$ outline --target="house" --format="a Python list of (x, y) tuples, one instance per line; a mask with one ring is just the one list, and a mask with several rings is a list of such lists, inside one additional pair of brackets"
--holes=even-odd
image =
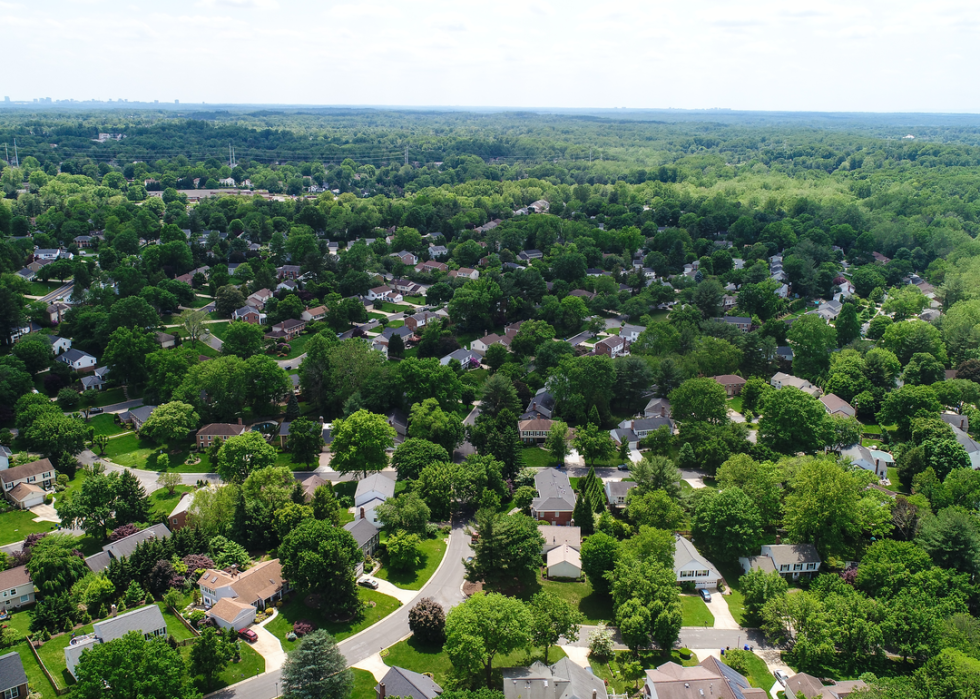
[(57, 356), (70, 349), (71, 349), (71, 340), (67, 338), (63, 338), (55, 335), (43, 335), (43, 337), (47, 339), (51, 346), (53, 353)]
[(29, 282), (34, 280), (36, 277), (36, 270), (30, 268), (30, 267), (26, 267), (18, 270), (17, 275)]
[(55, 469), (48, 459), (42, 459), (37, 461), (0, 471), (0, 484), (7, 499), (19, 509), (28, 509), (43, 503), (46, 489), (52, 488), (56, 477)]
[(725, 389), (727, 397), (730, 399), (740, 394), (742, 389), (746, 383), (745, 379), (736, 375), (722, 375), (713, 377), (715, 381)]
[(595, 354), (608, 356), (614, 358), (627, 355), (628, 352), (626, 340), (619, 336), (611, 336), (607, 337), (595, 344)]
[(871, 254), (876, 264), (887, 265), (891, 260), (891, 259), (876, 251)]
[(776, 357), (785, 361), (791, 362), (794, 356), (794, 352), (790, 346), (778, 346), (776, 350)]
[(829, 415), (834, 416), (855, 417), (856, 413), (854, 408), (850, 404), (832, 393), (821, 396), (819, 399), (824, 406)]
[(751, 329), (752, 322), (751, 318), (736, 316), (722, 316), (724, 317), (714, 319), (714, 320), (727, 323), (734, 326), (743, 332), (747, 332)]
[(152, 405), (148, 406), (140, 406), (120, 414), (120, 421), (131, 424), (136, 432), (140, 431), (143, 425), (153, 412), (157, 406)]
[(404, 699), (434, 699), (442, 693), (443, 689), (429, 677), (418, 673), (395, 666), (391, 666), (387, 671), (379, 684), (375, 686), (376, 699), (386, 699), (386, 697), (400, 697)]
[(385, 340), (390, 342), (391, 338), (398, 335), (406, 345), (413, 335), (413, 331), (405, 325), (398, 327), (387, 327), (382, 331), (381, 336)]
[(610, 431), (610, 435), (617, 444), (621, 444), (625, 441), (630, 449), (638, 448), (639, 441), (662, 427), (666, 427), (673, 433), (674, 424), (671, 418), (657, 416), (646, 418), (625, 420), (618, 424), (618, 428)]
[(628, 495), (631, 490), (637, 486), (636, 482), (628, 481), (608, 481), (604, 483), (604, 490), (606, 495), (607, 503), (612, 507), (623, 508), (627, 503)]
[(481, 338), (472, 341), (469, 348), (482, 356), (485, 355), (490, 346), (498, 344), (508, 348), (513, 337), (506, 335), (502, 336), (492, 333)]
[(429, 245), (428, 250), (431, 259), (439, 257), (448, 255), (448, 250), (445, 246), (439, 245)]
[(547, 524), (539, 524), (538, 528), (545, 542), (542, 548), (542, 555), (546, 556), (551, 550), (564, 546), (568, 546), (578, 551), (581, 550), (581, 529), (576, 526), (559, 526)]
[(158, 538), (162, 539), (170, 537), (171, 533), (168, 527), (162, 524), (156, 524), (136, 533), (105, 545), (102, 552), (89, 557), (85, 559), (86, 563), (93, 572), (98, 572), (106, 567), (112, 559), (121, 559), (129, 557), (136, 549), (139, 544), (149, 540)]
[(737, 306), (737, 297), (727, 294), (722, 296), (722, 308), (725, 313), (733, 309)]
[(460, 362), (464, 369), (477, 368), (480, 364), (482, 358), (473, 351), (465, 349), (458, 349), (440, 359), (440, 364), (446, 366), (454, 359)]
[(280, 280), (297, 280), (301, 275), (301, 267), (297, 265), (283, 265), (277, 269), (277, 278)]
[(655, 669), (645, 671), (645, 682), (641, 692), (642, 699), (768, 699), (769, 695), (765, 689), (752, 687), (744, 676), (712, 656), (708, 657), (698, 665), (691, 667), (685, 667), (673, 662), (666, 663)]
[(518, 321), (505, 327), (504, 331), (506, 338), (512, 338), (517, 335), (521, 327), (525, 321)]
[(821, 680), (811, 675), (804, 673), (799, 673), (789, 678), (786, 682), (787, 695), (791, 691), (800, 699), (842, 699), (859, 690), (865, 689), (869, 686), (862, 680), (835, 681), (831, 680), (832, 684), (824, 686)]
[(474, 280), (478, 279), (479, 275), (479, 271), (475, 269), (462, 267), (457, 270), (448, 272), (450, 277), (463, 278)]
[(401, 410), (393, 409), (386, 414), (388, 424), (394, 428), (396, 432), (396, 443), (398, 443), (400, 438), (402, 441), (407, 436), (408, 422), (408, 418)]
[(608, 699), (605, 682), (590, 671), (579, 666), (566, 657), (550, 666), (538, 661), (528, 667), (503, 669), (503, 691), (504, 699)]
[[(376, 551), (380, 543), (380, 530), (366, 518), (360, 517), (344, 525), (344, 529), (350, 532), (358, 546), (364, 556), (370, 556)], [(363, 574), (363, 561), (358, 563), (356, 574), (358, 576)]]
[(958, 443), (966, 450), (971, 462), (971, 467), (975, 470), (980, 469), (980, 444), (971, 438), (969, 434), (955, 426), (951, 425), (955, 437)]
[(229, 423), (213, 423), (206, 425), (198, 430), (196, 437), (197, 445), (199, 450), (204, 450), (212, 446), (216, 439), (226, 440), (230, 437), (243, 435), (246, 431), (246, 427), (242, 423), (240, 417), (237, 424)]
[(72, 348), (59, 355), (56, 360), (68, 365), (76, 371), (79, 371), (95, 367), (97, 363), (97, 359), (93, 356), (85, 352)]
[(543, 520), (555, 525), (566, 525), (570, 523), (576, 502), (576, 495), (566, 474), (553, 468), (546, 468), (539, 471), (535, 476), (535, 485), (537, 492), (537, 497), (531, 502), (531, 513), (533, 518), (537, 520)]
[(546, 556), (546, 562), (547, 574), (549, 578), (578, 579), (582, 574), (582, 568), (580, 551), (566, 544), (551, 549)]
[(158, 331), (154, 333), (154, 339), (161, 349), (166, 349), (173, 348), (176, 343), (176, 336), (168, 333)]
[(672, 413), (671, 405), (668, 399), (652, 397), (644, 409), (643, 413), (645, 417), (671, 417)]
[[(819, 555), (812, 544), (775, 544), (762, 546), (760, 556), (748, 558), (744, 557), (739, 558), (739, 562), (745, 572), (758, 567), (764, 570), (775, 570), (785, 577), (797, 580), (801, 575), (810, 577), (818, 572), (821, 562)], [(760, 564), (759, 559), (768, 559), (769, 563)]]
[(969, 428), (969, 420), (967, 416), (948, 412), (944, 412), (940, 416), (942, 420), (953, 427), (958, 429), (964, 432), (968, 432)]
[(527, 444), (542, 444), (546, 439), (550, 431), (553, 421), (549, 419), (541, 418), (533, 418), (518, 421), (518, 428), (521, 441)]
[(700, 554), (689, 540), (675, 534), (674, 572), (678, 583), (694, 582), (697, 589), (714, 589), (722, 578), (721, 574), (715, 566)]
[(837, 300), (828, 300), (830, 301), (825, 301), (818, 306), (817, 311), (825, 320), (833, 320), (839, 315), (842, 308), (842, 303)]
[(525, 262), (529, 262), (536, 259), (542, 259), (543, 255), (542, 251), (536, 249), (532, 249), (519, 252), (517, 258)]
[(421, 262), (415, 266), (415, 271), (421, 273), (430, 273), (438, 271), (446, 273), (448, 270), (448, 266), (444, 263), (430, 260), (430, 261)]
[(262, 609), (282, 598), (283, 594), (289, 591), (288, 583), (283, 578), (279, 559), (274, 559), (256, 564), (247, 570), (240, 572), (232, 566), (231, 572), (208, 569), (199, 579), (199, 586), (206, 609), (215, 605), (222, 599), (230, 598), (257, 608)]
[(414, 333), (418, 332), (418, 329), (423, 327), (432, 320), (438, 320), (442, 317), (435, 313), (426, 311), (424, 311), (404, 318), (404, 325)]
[(226, 629), (230, 628), (239, 631), (254, 623), (256, 615), (256, 607), (230, 597), (225, 597), (218, 600), (206, 613), (206, 617), (212, 619), (219, 628)]
[(31, 604), (35, 601), (34, 586), (29, 574), (25, 565), (21, 565), (16, 567), (0, 572), (0, 609), (7, 611), (13, 610), (25, 605)]
[(17, 651), (13, 651), (0, 656), (0, 695), (5, 699), (27, 698), (29, 694), (28, 680), (21, 657)]
[(569, 296), (573, 296), (581, 298), (586, 302), (590, 301), (596, 297), (595, 293), (586, 290), (580, 289), (576, 289), (570, 292), (569, 291)]
[(63, 248), (53, 249), (45, 249), (35, 248), (34, 253), (34, 258), (37, 260), (44, 260), (53, 261), (63, 257), (70, 259), (74, 258), (72, 254), (64, 251)]
[(637, 341), (640, 335), (646, 329), (640, 326), (626, 324), (622, 326), (619, 336), (628, 342), (633, 343)]
[(796, 388), (805, 392), (815, 397), (819, 397), (822, 393), (821, 389), (815, 386), (808, 381), (804, 379), (781, 372), (777, 372), (770, 380), (770, 384), (777, 390), (787, 386)]
[(306, 322), (320, 321), (324, 320), (327, 310), (325, 306), (321, 305), (313, 308), (306, 308), (301, 315), (301, 319)]
[(177, 504), (168, 516), (169, 527), (172, 531), (176, 531), (186, 526), (187, 515), (194, 498), (194, 492), (182, 493)]
[(547, 200), (538, 200), (527, 206), (527, 210), (529, 214), (536, 213), (547, 213), (550, 208), (550, 204)]
[(399, 252), (391, 253), (389, 256), (398, 258), (404, 265), (415, 266), (419, 261), (417, 255), (405, 250)]
[(145, 639), (149, 640), (155, 637), (167, 637), (166, 622), (158, 605), (148, 605), (93, 624), (92, 633), (72, 638), (64, 650), (66, 665), (69, 672), (74, 678), (76, 668), (83, 652), (97, 645), (118, 639), (133, 631), (141, 633)]
[(546, 387), (541, 387), (531, 399), (523, 417), (527, 417), (536, 415), (547, 419), (551, 419), (555, 406), (555, 400), (553, 395), (548, 391)]
[(879, 479), (887, 479), (887, 468), (894, 463), (894, 459), (891, 454), (885, 452), (867, 448), (859, 444), (855, 444), (845, 449), (841, 452), (842, 457), (850, 460), (852, 464), (861, 468), (873, 472)]
[(259, 310), (262, 310), (269, 299), (273, 297), (273, 292), (266, 288), (263, 288), (250, 295), (246, 300), (249, 305)]
[(386, 285), (381, 286), (369, 289), (367, 296), (368, 300), (373, 301), (379, 300), (386, 301), (390, 301), (393, 293), (394, 293), (392, 289)]
[(294, 292), (300, 288), (298, 283), (294, 280), (290, 279), (286, 279), (277, 284), (276, 289), (278, 291)]
[(6, 470), (9, 466), (9, 459), (13, 454), (12, 450), (8, 447), (0, 445), (0, 470)]
[(46, 311), (49, 317), (49, 321), (53, 326), (58, 324), (63, 320), (64, 314), (71, 308), (68, 305), (60, 302), (56, 302), (46, 307)]
[(394, 474), (376, 473), (362, 479), (357, 483), (354, 500), (355, 507), (360, 507), (374, 499), (379, 499), (383, 501), (394, 496), (395, 486)]
[(265, 317), (255, 306), (247, 305), (235, 310), (232, 314), (232, 321), (242, 321), (253, 324), (260, 324), (262, 319)]
[(290, 341), (294, 339), (305, 329), (306, 325), (304, 321), (293, 319), (289, 319), (272, 326), (271, 331), (264, 336), (268, 339), (276, 339)]
[(784, 283), (777, 288), (773, 292), (777, 297), (782, 298), (787, 298), (789, 294), (789, 286)]

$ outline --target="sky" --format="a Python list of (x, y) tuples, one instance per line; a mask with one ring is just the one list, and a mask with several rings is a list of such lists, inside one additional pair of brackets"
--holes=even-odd
[(744, 110), (901, 112), (980, 112), (980, 96), (974, 73), (980, 62), (980, 2), (965, 0), (849, 0), (636, 1), (522, 0), (373, 0), (169, 0), (152, 4), (103, 0), (0, 0), (7, 68), (0, 79), (0, 95), (15, 101), (39, 98), (149, 101), (195, 103), (562, 108), (726, 108)]

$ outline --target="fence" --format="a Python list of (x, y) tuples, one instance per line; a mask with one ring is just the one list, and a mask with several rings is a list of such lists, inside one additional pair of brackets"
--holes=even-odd
[[(184, 618), (182, 614), (178, 612), (175, 608), (168, 605), (168, 608), (181, 623), (196, 637), (200, 636), (200, 632), (191, 624)], [(182, 642), (181, 645), (185, 645)]]
[[(54, 688), (55, 690), (56, 696), (61, 696), (66, 694), (70, 691), (69, 688), (60, 688), (58, 684), (41, 659), (34, 645), (34, 641), (28, 638), (28, 644), (35, 658), (43, 673)], [(40, 688), (34, 688), (37, 690)]]

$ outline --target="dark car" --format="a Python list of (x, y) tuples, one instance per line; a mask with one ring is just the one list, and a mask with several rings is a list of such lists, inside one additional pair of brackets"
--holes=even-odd
[(257, 634), (253, 630), (246, 628), (242, 628), (238, 633), (241, 638), (251, 643), (255, 643), (258, 639)]
[(89, 413), (90, 415), (99, 414), (103, 413), (104, 408), (100, 407), (93, 407), (89, 409)]
[(624, 463), (625, 464), (619, 464), (616, 468), (620, 471), (627, 471), (631, 470), (629, 465)]
[(701, 597), (705, 602), (711, 602), (711, 593), (706, 589), (702, 589), (698, 590)]

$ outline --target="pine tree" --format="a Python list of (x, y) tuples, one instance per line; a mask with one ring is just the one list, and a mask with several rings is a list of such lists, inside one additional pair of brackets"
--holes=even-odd
[(588, 415), (588, 422), (597, 426), (601, 425), (600, 415), (597, 406), (593, 405)]
[(593, 507), (590, 493), (585, 490), (579, 493), (573, 513), (573, 517), (574, 525), (580, 527), (581, 535), (591, 535), (594, 531), (594, 520)]
[(290, 396), (285, 409), (285, 421), (292, 421), (300, 417), (300, 410), (297, 398), (293, 392)]
[(323, 630), (318, 630), (305, 636), (294, 650), (289, 653), (282, 670), (283, 695), (289, 697), (350, 697), (354, 682), (353, 673), (346, 667), (347, 663), (344, 657), (338, 649), (333, 637)]

